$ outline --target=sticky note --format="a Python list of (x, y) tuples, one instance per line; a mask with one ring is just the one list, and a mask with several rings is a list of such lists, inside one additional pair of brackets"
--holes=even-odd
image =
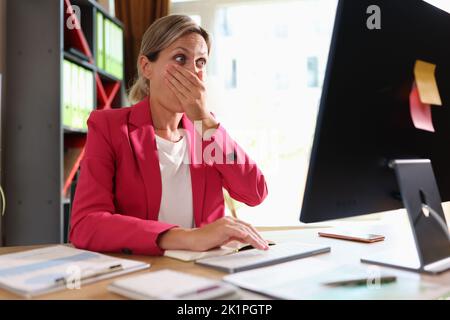
[(432, 120), (431, 107), (429, 104), (425, 104), (421, 102), (419, 96), (418, 87), (414, 81), (412, 88), (409, 98), (410, 102), (410, 112), (411, 116), (414, 126), (418, 129), (425, 130), (431, 132), (435, 132)]
[(435, 74), (436, 65), (426, 62), (419, 60), (417, 60), (415, 64), (414, 71), (415, 79), (419, 93), (419, 96), (422, 103), (435, 105), (442, 106), (442, 103), (437, 84)]

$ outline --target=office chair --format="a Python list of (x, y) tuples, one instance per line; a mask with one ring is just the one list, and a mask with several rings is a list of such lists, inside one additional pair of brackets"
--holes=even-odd
[(223, 192), (225, 204), (232, 216), (232, 217), (237, 218), (237, 208), (236, 203), (238, 203), (237, 201), (233, 199), (225, 189), (223, 189)]
[(70, 223), (72, 207), (76, 188), (80, 170), (80, 168), (79, 167), (71, 183), (70, 190), (70, 201), (68, 211), (65, 216), (66, 221), (65, 222), (65, 227), (64, 242), (68, 244), (68, 238), (70, 230)]

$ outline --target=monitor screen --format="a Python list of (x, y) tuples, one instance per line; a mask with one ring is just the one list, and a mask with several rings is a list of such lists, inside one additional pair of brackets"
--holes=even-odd
[[(450, 14), (422, 0), (362, 0), (358, 1), (340, 0), (337, 12), (311, 155), (300, 220), (304, 222), (315, 222), (396, 209), (403, 207), (394, 171), (388, 167), (389, 160), (398, 159), (431, 159), (443, 202), (450, 199), (450, 96), (450, 47), (447, 42), (450, 37)], [(442, 106), (430, 105), (432, 131), (420, 129), (415, 122), (410, 103), (410, 98), (415, 80), (414, 70), (418, 60), (435, 65), (435, 78), (442, 102)]]

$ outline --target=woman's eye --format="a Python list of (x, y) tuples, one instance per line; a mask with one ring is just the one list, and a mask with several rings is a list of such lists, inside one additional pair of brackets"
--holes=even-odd
[(206, 64), (206, 60), (204, 59), (199, 59), (197, 62), (197, 66), (201, 68), (205, 66)]
[(179, 55), (175, 57), (175, 61), (179, 62), (180, 63), (185, 63), (186, 58), (182, 55)]

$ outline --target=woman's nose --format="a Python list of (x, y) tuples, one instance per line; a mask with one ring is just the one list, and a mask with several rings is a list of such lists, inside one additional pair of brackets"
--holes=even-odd
[(198, 69), (196, 66), (193, 66), (189, 68), (189, 71), (195, 74), (197, 74), (199, 70)]
[(185, 64), (184, 67), (192, 73), (198, 77), (200, 72), (202, 69), (198, 67), (197, 66), (194, 62), (193, 64), (188, 63), (190, 64)]
[(198, 74), (201, 69), (200, 67), (199, 69), (195, 63), (191, 63), (193, 64), (186, 65), (186, 66), (190, 72), (194, 73), (195, 75), (199, 75)]

